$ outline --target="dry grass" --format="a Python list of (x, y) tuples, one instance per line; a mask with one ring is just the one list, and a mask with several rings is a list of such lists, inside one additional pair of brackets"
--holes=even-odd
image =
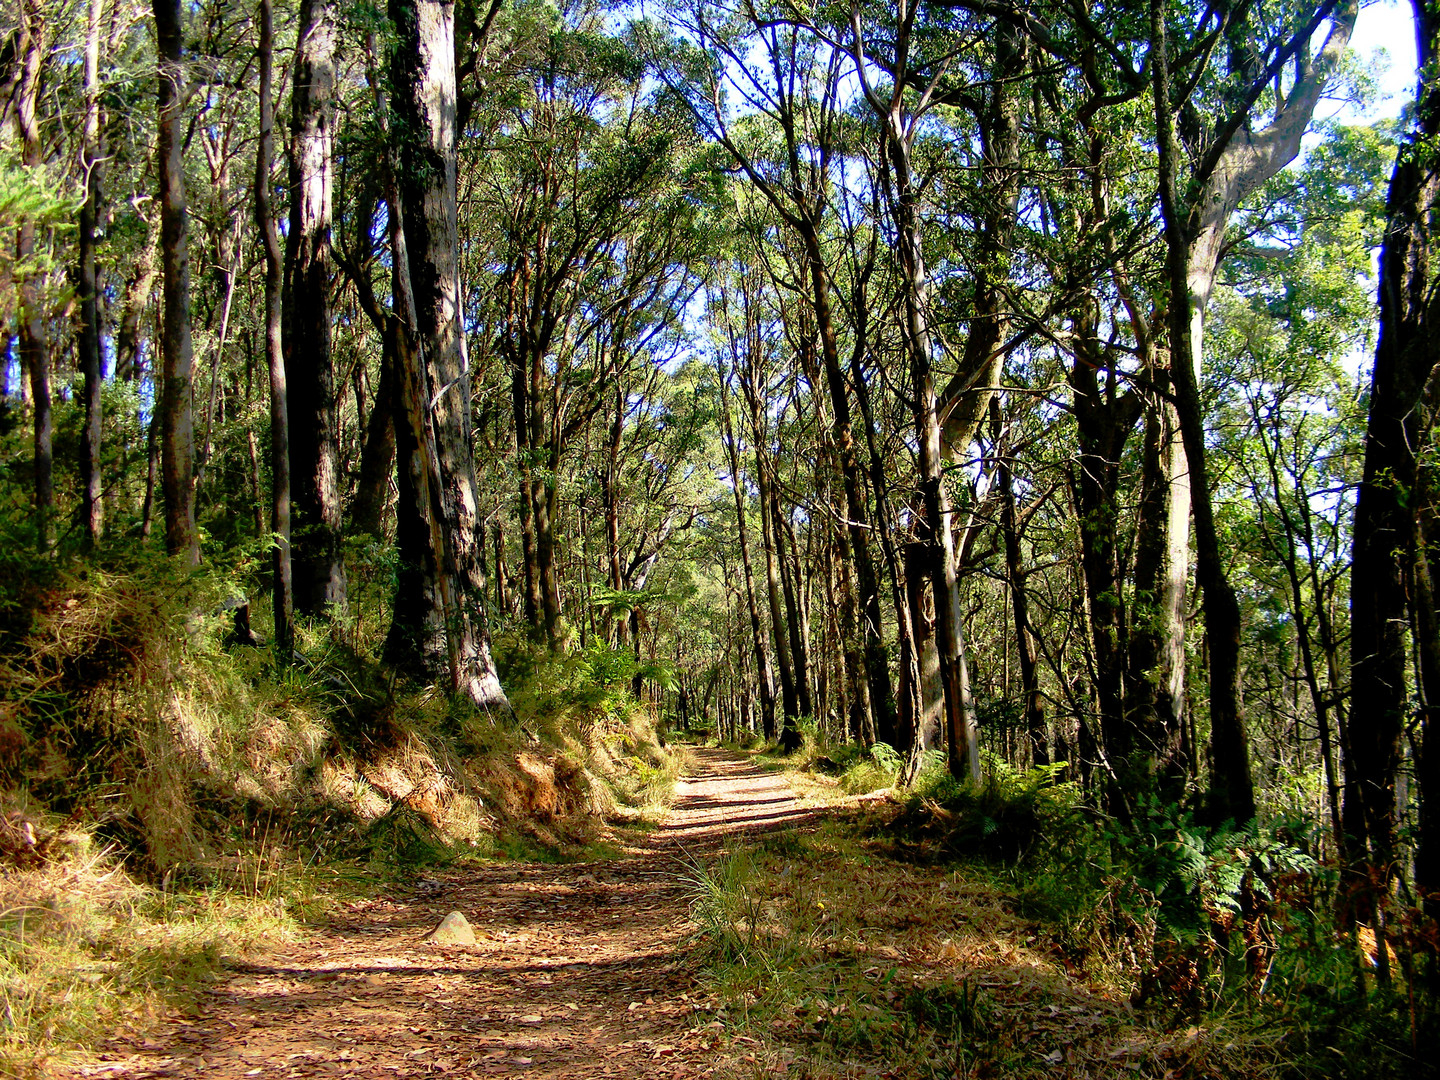
[(253, 857), (244, 875), (250, 889), (168, 893), (135, 880), (117, 860), (114, 848), (100, 846), (86, 832), (66, 832), (48, 859), (27, 867), (7, 867), (0, 880), (0, 1075), (39, 1075), (47, 1063), (106, 1039), (139, 1032), (160, 1013), (183, 1008), (216, 979), (221, 964), (279, 943), (298, 931), (297, 916), (313, 915), (319, 900), (299, 868)]
[(1279, 1077), (1286, 1063), (1280, 1038), (1243, 1018), (1223, 1016), (1192, 1025), (1134, 1010), (1127, 980), (1110, 978), (1104, 967), (1078, 968), (1061, 947), (1055, 929), (1023, 916), (1003, 882), (979, 867), (906, 864), (887, 841), (872, 837), (894, 806), (844, 811), (809, 832), (773, 834), (752, 851), (736, 851), (691, 875), (699, 956), (709, 967), (716, 1018), (728, 1033), (738, 1077), (761, 1076), (772, 1070), (808, 1077), (1069, 1077), (1125, 1075), (1191, 1077)]
[[(315, 867), (322, 864), (327, 893), (351, 889), (358, 869), (374, 881), (460, 857), (595, 857), (608, 820), (654, 815), (666, 805), (684, 758), (659, 746), (654, 715), (580, 697), (547, 714), (538, 706), (565, 696), (531, 694), (520, 725), (481, 716), (431, 687), (398, 687), (340, 631), (303, 627), (303, 664), (278, 668), (268, 650), (233, 645), (224, 601), (235, 586), (208, 571), (185, 577), (166, 563), (106, 571), (92, 565), (59, 574), (30, 600), (25, 632), (6, 639), (0, 666), (0, 789), (22, 793), (0, 801), (0, 833), (12, 808), (26, 811), (10, 848), (0, 839), (0, 884), (0, 1075), (39, 1070), (47, 1060), (143, 1025), (159, 1011), (181, 1007), (205, 990), (227, 957), (240, 956), (298, 933), (297, 907), (323, 908)], [(76, 827), (46, 852), (33, 851), (22, 833), (30, 820), (52, 834), (60, 822)]]

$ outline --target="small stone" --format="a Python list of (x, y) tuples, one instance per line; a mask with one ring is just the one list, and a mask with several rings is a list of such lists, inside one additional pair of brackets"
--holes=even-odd
[(445, 916), (428, 940), (434, 944), (472, 946), (477, 943), (472, 926), (461, 912), (453, 911)]

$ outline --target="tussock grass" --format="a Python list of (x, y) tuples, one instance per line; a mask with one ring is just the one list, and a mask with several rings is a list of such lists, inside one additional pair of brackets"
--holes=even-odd
[[(656, 715), (628, 703), (629, 658), (603, 649), (552, 659), (512, 642), (507, 675), (516, 715), (492, 717), (433, 687), (400, 683), (378, 660), (391, 588), (382, 553), (358, 551), (350, 611), (332, 624), (301, 621), (296, 655), (280, 663), (273, 650), (236, 638), (234, 598), (255, 594), (261, 553), (241, 554), (232, 569), (188, 571), (140, 549), (111, 549), (83, 564), (29, 558), (0, 542), (0, 864), (0, 927), (0, 1072), (23, 1072), (192, 1000), (215, 979), (225, 960), (282, 941), (332, 897), (463, 859), (563, 860), (614, 855), (610, 823), (658, 816), (686, 759), (663, 744)], [(41, 853), (23, 838), (26, 827), (53, 833), (60, 822), (73, 836)], [(249, 614), (256, 634), (269, 635), (269, 613), (257, 602)], [(6, 847), (6, 827), (21, 839)]]
[[(731, 1047), (734, 1077), (778, 1072), (813, 1077), (1208, 1077), (1271, 1078), (1436, 1076), (1437, 1024), (1425, 998), (1361, 989), (1352, 955), (1303, 873), (1324, 877), (1280, 831), (1260, 829), (1205, 834), (1155, 808), (1143, 832), (1122, 828), (1086, 806), (1055, 770), (991, 771), (985, 785), (957, 785), (938, 768), (926, 768), (914, 787), (877, 798), (844, 794), (847, 774), (859, 789), (889, 777), (883, 751), (843, 757), (840, 780), (799, 772), (791, 780), (827, 790), (832, 810), (816, 827), (767, 835), (752, 849), (732, 849), (681, 874), (692, 895), (693, 959), (708, 984), (712, 1014)], [(1260, 916), (1276, 944), (1261, 981), (1249, 974), (1238, 914), (1222, 925), (1233, 888), (1259, 888), (1259, 873), (1279, 874), (1277, 891)], [(1218, 921), (1197, 933), (1188, 920), (1192, 908)]]
[(250, 852), (235, 887), (170, 892), (135, 879), (120, 863), (115, 845), (101, 846), (88, 833), (71, 831), (49, 860), (0, 874), (0, 1075), (41, 1075), (47, 1064), (105, 1039), (137, 1033), (161, 1014), (189, 1007), (219, 976), (225, 962), (274, 946), (292, 937), (324, 904), (311, 872), (258, 849)]
[(705, 970), (715, 1017), (728, 1033), (742, 1077), (752, 1065), (815, 1077), (882, 1076), (915, 1077), (1167, 1076), (1282, 1077), (1288, 1067), (1281, 1035), (1244, 1017), (1218, 1016), (1168, 1027), (1163, 1017), (1134, 1012), (1124, 986), (1075, 970), (1057, 943), (1055, 928), (1023, 915), (1002, 875), (981, 867), (909, 863), (885, 834), (898, 808), (852, 809), (805, 833), (774, 833), (749, 852), (732, 851), (680, 874), (690, 891), (696, 962)]

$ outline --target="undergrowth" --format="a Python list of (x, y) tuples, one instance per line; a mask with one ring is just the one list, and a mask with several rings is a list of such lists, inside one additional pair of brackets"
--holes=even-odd
[(259, 847), (237, 856), (234, 879), (225, 887), (162, 889), (127, 872), (114, 845), (99, 846), (89, 834), (42, 818), (42, 828), (58, 839), (46, 861), (7, 870), (0, 883), (0, 1075), (40, 1075), (49, 1062), (105, 1038), (137, 1037), (158, 1015), (190, 1008), (215, 980), (226, 963), (293, 937), (303, 924), (314, 919), (347, 882), (319, 882), (320, 873)]
[(191, 572), (138, 546), (115, 546), (82, 561), (29, 557), (26, 545), (0, 543), (0, 1020), (0, 1070), (17, 1073), (194, 998), (227, 960), (291, 935), (333, 896), (473, 858), (555, 861), (614, 855), (614, 826), (638, 826), (664, 812), (684, 757), (661, 744), (658, 717), (628, 700), (634, 655), (600, 648), (552, 659), (515, 640), (498, 643), (515, 715), (495, 718), (434, 687), (399, 683), (379, 660), (394, 577), (388, 550), (352, 550), (351, 607), (331, 624), (301, 621), (295, 655), (282, 663), (266, 644), (270, 620), (262, 603), (249, 608), (249, 633), (241, 633), (235, 614), (259, 590), (264, 551), (240, 552)]
[[(1304, 822), (1284, 820), (1243, 829), (1206, 827), (1156, 802), (1142, 803), (1124, 826), (1093, 810), (1057, 768), (1015, 772), (992, 762), (983, 785), (960, 785), (929, 761), (912, 789), (838, 812), (809, 833), (774, 833), (752, 851), (736, 849), (680, 873), (691, 894), (695, 960), (708, 974), (717, 1018), (733, 1036), (758, 1041), (757, 1069), (793, 1068), (808, 1076), (1096, 1076), (1391, 1077), (1437, 1075), (1436, 1017), (1419, 959), (1413, 984), (1377, 989), (1363, 950), (1334, 923), (1332, 872), (1312, 857), (1313, 841)], [(882, 747), (841, 757), (834, 792), (891, 788), (900, 763)]]

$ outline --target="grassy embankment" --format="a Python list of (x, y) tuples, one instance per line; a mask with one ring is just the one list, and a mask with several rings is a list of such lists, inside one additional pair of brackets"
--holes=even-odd
[(1419, 941), (1396, 959), (1397, 981), (1377, 988), (1365, 936), (1340, 934), (1332, 917), (1335, 874), (1307, 854), (1309, 839), (1292, 824), (1246, 831), (1208, 830), (1151, 805), (1133, 827), (1122, 828), (1090, 808), (1052, 769), (1020, 776), (999, 766), (981, 790), (958, 786), (931, 760), (912, 790), (856, 799), (892, 785), (899, 762), (890, 754), (808, 748), (790, 761), (761, 750), (755, 760), (788, 771), (797, 795), (831, 809), (808, 827), (772, 834), (689, 871), (696, 959), (708, 987), (714, 1029), (735, 1053), (737, 1076), (904, 1077), (1415, 1077), (1436, 1074), (1436, 1010)]
[(293, 939), (339, 903), (382, 889), (423, 868), (472, 860), (597, 858), (618, 850), (617, 840), (662, 812), (683, 761), (659, 745), (651, 712), (627, 705), (628, 658), (600, 650), (549, 660), (512, 639), (499, 644), (515, 716), (487, 717), (431, 688), (399, 686), (377, 660), (389, 579), (385, 567), (352, 561), (350, 615), (336, 627), (304, 626), (296, 662), (277, 666), (272, 649), (236, 643), (231, 597), (242, 594), (256, 568), (180, 575), (162, 562), (39, 563), (13, 551), (0, 576), (0, 995), (0, 1074), (27, 1075), (106, 1036), (143, 1033), (159, 1014), (189, 1008), (231, 960)]

